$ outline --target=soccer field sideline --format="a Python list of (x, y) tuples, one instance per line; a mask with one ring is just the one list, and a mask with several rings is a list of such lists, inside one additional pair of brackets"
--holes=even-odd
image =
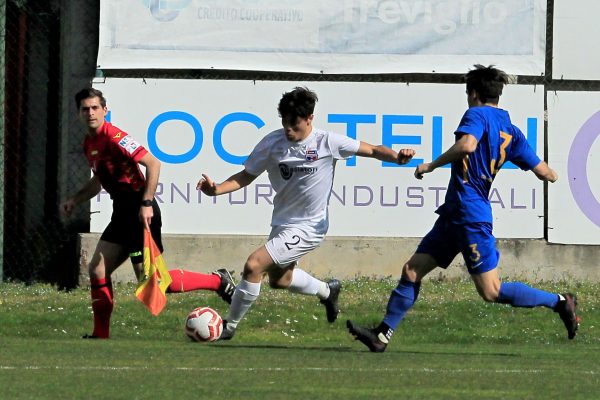
[[(294, 367), (188, 367), (172, 367), (173, 370), (180, 371), (203, 372), (257, 372), (308, 371), (341, 372), (363, 372), (378, 373), (403, 372), (433, 374), (459, 374), (481, 372), (477, 369), (464, 369), (460, 368), (454, 369), (418, 368), (355, 368), (329, 367), (299, 367)], [(89, 371), (141, 371), (153, 369), (151, 367), (137, 366), (42, 366), (26, 365), (28, 366), (16, 366), (0, 365), (0, 370), (45, 370)], [(541, 374), (548, 371), (541, 369), (516, 369), (503, 369), (487, 370), (486, 373), (501, 374)], [(572, 373), (588, 375), (600, 375), (600, 370), (583, 370), (571, 369)]]

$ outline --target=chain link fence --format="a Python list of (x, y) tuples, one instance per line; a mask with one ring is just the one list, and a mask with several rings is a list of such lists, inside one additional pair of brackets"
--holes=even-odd
[[(73, 98), (74, 92), (90, 83), (95, 74), (99, 27), (100, 0), (75, 1), (67, 0), (7, 0), (0, 2), (0, 100), (0, 187), (4, 188), (0, 201), (3, 211), (0, 222), (0, 280), (28, 282), (43, 281), (54, 283), (63, 289), (76, 286), (78, 279), (77, 233), (89, 231), (89, 210), (81, 210), (68, 223), (60, 219), (59, 202), (78, 189), (89, 177), (89, 169), (81, 152), (82, 134), (77, 122)], [(411, 82), (460, 83), (462, 76), (454, 74), (317, 75), (268, 72), (197, 70), (102, 70), (103, 76), (202, 79), (246, 79), (250, 80)], [(518, 77), (517, 84), (538, 84), (546, 90), (600, 90), (600, 82), (551, 80), (553, 0), (548, 0), (546, 75), (537, 77)]]
[(54, 218), (55, 212), (51, 209), (57, 198), (57, 185), (52, 181), (56, 170), (57, 114), (56, 102), (59, 62), (59, 16), (56, 1), (38, 2), (21, 0), (6, 2), (4, 17), (5, 21), (4, 78), (4, 177), (4, 271), (5, 279), (29, 280), (50, 278), (42, 274), (41, 266), (46, 265), (52, 256), (53, 246), (62, 246), (53, 238), (61, 236), (52, 231), (50, 220)]
[[(67, 226), (59, 219), (58, 205), (65, 189), (77, 186), (79, 178), (76, 174), (66, 183), (59, 172), (64, 169), (65, 143), (68, 139), (62, 128), (66, 121), (62, 116), (64, 107), (62, 99), (64, 81), (72, 78), (68, 48), (69, 12), (75, 2), (56, 0), (9, 0), (3, 3), (0, 18), (3, 22), (2, 77), (2, 173), (0, 177), (3, 189), (2, 258), (3, 279), (23, 282), (44, 281), (57, 283), (62, 287), (70, 287), (76, 283), (76, 237), (73, 227)], [(90, 20), (98, 13), (99, 2), (82, 2), (92, 6)], [(97, 44), (97, 22), (89, 42), (93, 48)], [(86, 61), (90, 65), (87, 74), (94, 70), (95, 58), (90, 56)]]

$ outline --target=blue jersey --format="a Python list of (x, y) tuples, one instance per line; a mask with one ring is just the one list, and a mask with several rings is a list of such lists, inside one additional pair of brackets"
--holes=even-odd
[(523, 170), (529, 170), (533, 168), (541, 161), (529, 144), (520, 129), (512, 124), (508, 112), (499, 108), (487, 106), (470, 107), (465, 113), (455, 133), (457, 141), (463, 134), (469, 134), (475, 137), (478, 143), (475, 151), (461, 160), (453, 162), (451, 166), (451, 175), (444, 204), (438, 208), (437, 213), (446, 217), (453, 223), (493, 222), (489, 194), (494, 178), (506, 161), (510, 161)]

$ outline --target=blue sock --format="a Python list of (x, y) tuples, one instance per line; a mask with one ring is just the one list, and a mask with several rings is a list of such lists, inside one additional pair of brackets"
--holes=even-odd
[(414, 304), (418, 297), (420, 286), (420, 282), (412, 282), (401, 278), (398, 285), (392, 292), (388, 301), (386, 312), (383, 323), (393, 330), (395, 330), (407, 312)]
[(540, 306), (544, 306), (550, 308), (554, 308), (558, 301), (558, 295), (530, 287), (520, 282), (510, 282), (506, 283), (501, 283), (499, 294), (497, 302), (511, 305), (514, 307), (523, 307), (528, 308)]

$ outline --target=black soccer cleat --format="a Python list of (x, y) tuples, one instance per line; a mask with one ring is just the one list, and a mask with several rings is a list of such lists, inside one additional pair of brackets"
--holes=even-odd
[(568, 333), (568, 339), (573, 339), (576, 335), (576, 333), (579, 327), (580, 318), (576, 314), (577, 299), (575, 295), (570, 293), (565, 293), (561, 295), (566, 299), (564, 300), (560, 300), (555, 307), (554, 311), (558, 313), (566, 328)]
[(229, 304), (231, 304), (233, 294), (235, 290), (236, 286), (234, 281), (230, 273), (227, 269), (223, 268), (217, 270), (212, 273), (217, 275), (221, 278), (221, 282), (219, 287), (216, 292), (223, 300)]
[(385, 351), (387, 344), (383, 342), (378, 338), (377, 334), (374, 329), (365, 328), (355, 324), (351, 320), (347, 320), (346, 324), (348, 329), (349, 333), (353, 335), (355, 339), (359, 341), (368, 347), (371, 352), (381, 353)]
[(335, 278), (327, 283), (330, 289), (330, 293), (327, 299), (319, 300), (325, 306), (327, 319), (329, 323), (333, 323), (337, 318), (340, 311), (338, 304), (338, 300), (340, 292), (342, 285), (340, 281)]
[(235, 334), (235, 329), (228, 329), (227, 326), (227, 320), (223, 320), (223, 328), (220, 336), (218, 340), (218, 341), (225, 340), (231, 340)]

